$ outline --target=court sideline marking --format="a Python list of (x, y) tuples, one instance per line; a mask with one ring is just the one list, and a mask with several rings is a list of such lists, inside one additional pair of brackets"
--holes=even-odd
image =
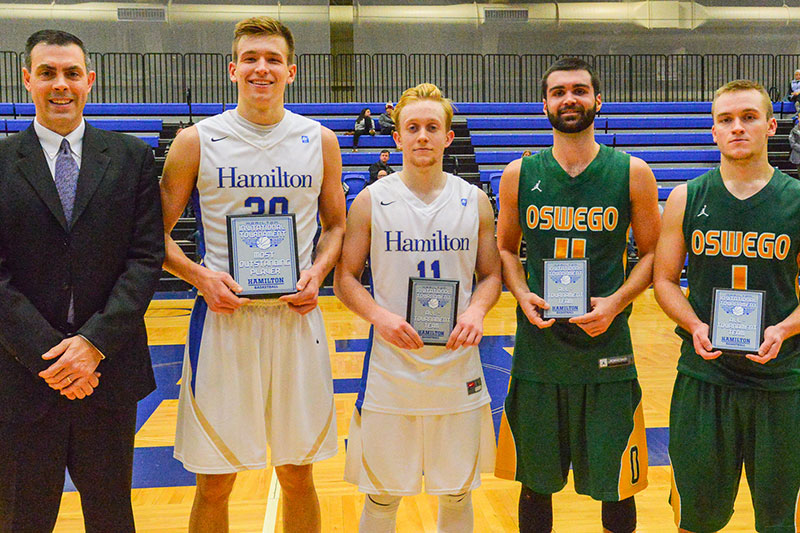
[(267, 498), (267, 503), (262, 533), (274, 533), (277, 520), (278, 505), (280, 496), (280, 487), (274, 467), (271, 470), (271, 479), (270, 486)]

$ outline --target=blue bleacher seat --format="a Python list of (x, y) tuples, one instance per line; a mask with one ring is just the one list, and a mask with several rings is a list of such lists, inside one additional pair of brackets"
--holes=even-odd
[[(553, 144), (553, 137), (552, 133), (492, 133), (490, 134), (475, 134), (471, 135), (472, 144), (476, 147), (483, 147), (516, 146), (520, 147), (537, 146), (549, 146)], [(597, 142), (609, 145), (614, 145), (614, 136), (611, 134), (596, 134), (595, 138)]]
[(697, 162), (718, 163), (720, 159), (720, 154), (717, 148), (711, 149), (683, 150), (633, 150), (627, 151), (630, 155), (641, 158), (646, 162), (651, 163), (671, 162), (678, 163)]
[(710, 114), (711, 110), (711, 102), (609, 102), (603, 104), (600, 113), (604, 115), (616, 114)]
[[(366, 148), (395, 148), (395, 143), (391, 135), (377, 135), (373, 136), (367, 135), (362, 135), (359, 139), (359, 149)], [(340, 148), (352, 148), (353, 144), (353, 135), (337, 135)]]
[[(379, 160), (379, 156), (377, 152), (370, 153), (368, 152), (364, 152), (352, 153), (346, 152), (342, 154), (342, 162), (345, 167), (352, 166), (368, 166)], [(388, 164), (392, 166), (397, 165), (402, 165), (402, 152), (391, 152), (389, 158)]]
[(704, 168), (678, 167), (680, 168), (656, 168), (652, 169), (657, 181), (687, 181), (695, 178), (708, 171), (712, 167)]
[(661, 201), (666, 201), (673, 189), (672, 187), (663, 187), (659, 186), (658, 189), (658, 199)]
[[(189, 115), (189, 105), (181, 103), (87, 103), (84, 110), (84, 116), (182, 116)], [(192, 104), (192, 114), (200, 116), (208, 116), (220, 113), (224, 110), (222, 104), (206, 103)], [(23, 116), (35, 116), (34, 103), (17, 103), (14, 108), (17, 114)]]
[(633, 145), (644, 146), (671, 145), (715, 145), (710, 130), (699, 132), (659, 132), (637, 133), (615, 133), (614, 138), (615, 146), (629, 146)]
[[(467, 124), (470, 130), (543, 130), (552, 131), (552, 125), (547, 117), (542, 116), (540, 117), (467, 117)], [(596, 117), (595, 122), (595, 129), (599, 131), (605, 128), (607, 119), (604, 117)]]
[(0, 103), (0, 115), (13, 115), (14, 113), (14, 104), (12, 103)]
[(367, 185), (368, 179), (364, 177), (361, 173), (347, 173), (343, 175), (342, 180), (349, 188), (346, 196), (351, 196), (355, 197)]
[(494, 172), (490, 175), (489, 179), (492, 195), (495, 200), (495, 204), (498, 211), (500, 210), (500, 206), (499, 191), (502, 172)]
[[(371, 103), (287, 103), (285, 107), (293, 112), (304, 115), (352, 115), (351, 123), (353, 123), (363, 108), (369, 108), (375, 120), (377, 116), (385, 111), (385, 102), (373, 102)], [(235, 108), (235, 104), (226, 104), (226, 109)]]
[(354, 128), (354, 124), (355, 120), (352, 118), (332, 118), (318, 117), (314, 119), (321, 123), (322, 125), (334, 131), (352, 131)]
[[(86, 121), (97, 128), (112, 131), (135, 132), (161, 132), (163, 128), (163, 124), (161, 119), (92, 119), (90, 118)], [(32, 119), (11, 119), (7, 121), (8, 132), (22, 131), (30, 126)]]
[(615, 116), (606, 118), (607, 122), (606, 127), (613, 130), (634, 129), (646, 129), (650, 130), (665, 129), (695, 129), (710, 130), (713, 124), (713, 120), (711, 116), (700, 116), (692, 117), (680, 116), (676, 117), (660, 116), (650, 116), (618, 117)]
[(136, 136), (138, 137), (146, 143), (153, 148), (157, 148), (159, 144), (159, 139), (158, 137), (148, 136)]

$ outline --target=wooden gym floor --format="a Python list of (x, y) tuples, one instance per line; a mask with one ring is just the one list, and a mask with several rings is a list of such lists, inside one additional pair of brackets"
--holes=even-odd
[[(172, 458), (177, 401), (183, 351), (192, 299), (154, 299), (146, 316), (158, 389), (140, 404), (135, 456), (133, 500), (137, 526), (139, 532), (185, 532), (194, 492), (194, 477)], [(650, 289), (638, 298), (630, 321), (640, 381), (643, 391), (650, 460), (649, 487), (637, 496), (639, 533), (675, 532), (668, 500), (670, 477), (667, 454), (669, 400), (675, 373), (679, 344), (671, 323), (658, 307)], [(333, 295), (319, 298), (327, 328), (335, 386), (339, 436), (339, 455), (315, 465), (314, 474), (321, 503), (324, 532), (356, 532), (364, 497), (343, 480), (344, 446), (369, 329), (368, 324), (351, 313)], [(230, 501), (231, 531), (282, 531), (278, 492), (271, 470), (240, 473)], [(514, 299), (505, 292), (485, 321), (485, 336), (480, 348), (488, 387), (493, 396), (492, 411), (498, 417), (508, 381), (515, 326)], [(482, 486), (474, 492), (475, 532), (517, 532), (517, 501), (520, 485), (484, 473)], [(571, 483), (554, 497), (555, 531), (559, 533), (600, 532), (600, 503), (574, 493)], [(436, 532), (436, 498), (423, 495), (404, 498), (399, 511), (398, 533)], [(65, 533), (83, 531), (79, 496), (68, 479), (56, 531)], [(754, 532), (752, 504), (746, 482), (743, 478), (733, 519), (724, 532)]]

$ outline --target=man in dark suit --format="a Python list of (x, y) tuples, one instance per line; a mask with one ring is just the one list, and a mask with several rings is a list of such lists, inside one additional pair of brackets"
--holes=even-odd
[(64, 32), (47, 30), (34, 33), (27, 41), (23, 79), (36, 107), (36, 119), (29, 129), (0, 142), (0, 532), (52, 532), (57, 516), (67, 467), (80, 494), (87, 532), (134, 532), (130, 493), (137, 402), (155, 388), (143, 316), (157, 284), (164, 252), (163, 227), (152, 149), (135, 137), (98, 130), (86, 124), (81, 115), (96, 74), (87, 68), (85, 48), (79, 38)]

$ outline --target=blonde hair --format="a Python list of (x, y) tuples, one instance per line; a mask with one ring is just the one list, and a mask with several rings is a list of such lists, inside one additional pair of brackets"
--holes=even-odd
[(729, 93), (754, 90), (760, 93), (762, 97), (762, 103), (764, 104), (766, 115), (766, 119), (769, 120), (773, 118), (773, 113), (772, 102), (767, 92), (762, 85), (755, 81), (741, 79), (743, 80), (735, 80), (727, 83), (715, 91), (712, 106), (712, 118), (714, 115), (714, 109), (716, 101), (721, 95)]
[(421, 83), (415, 87), (407, 89), (403, 92), (399, 100), (392, 113), (392, 118), (399, 130), (399, 119), (403, 108), (410, 103), (423, 100), (429, 100), (437, 102), (441, 104), (445, 113), (445, 126), (448, 131), (450, 129), (454, 112), (450, 99), (443, 97), (442, 93), (436, 85), (429, 83)]
[(293, 36), (289, 28), (276, 19), (270, 17), (260, 16), (246, 19), (237, 23), (234, 30), (234, 39), (232, 43), (232, 53), (233, 61), (237, 62), (237, 51), (238, 43), (243, 36), (279, 36), (283, 37), (287, 45), (287, 61), (290, 65), (294, 63), (294, 55), (295, 49)]

